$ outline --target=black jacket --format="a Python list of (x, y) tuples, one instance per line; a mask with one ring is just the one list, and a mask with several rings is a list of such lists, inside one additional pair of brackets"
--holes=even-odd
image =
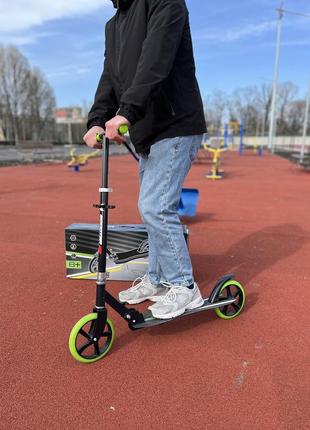
[(127, 118), (131, 122), (130, 137), (138, 153), (148, 153), (151, 144), (164, 138), (199, 134), (203, 134), (206, 130), (202, 101), (195, 73), (195, 68), (187, 8), (183, 0), (134, 0), (129, 8), (118, 10), (115, 15), (106, 25), (106, 47), (104, 68), (95, 97), (94, 104), (89, 114), (88, 128), (97, 125), (102, 126), (117, 113)]

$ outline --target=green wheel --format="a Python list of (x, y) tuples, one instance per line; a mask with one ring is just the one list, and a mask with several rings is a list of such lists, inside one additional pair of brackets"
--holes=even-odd
[(218, 317), (226, 320), (234, 318), (238, 316), (241, 312), (244, 306), (245, 302), (245, 293), (243, 288), (241, 284), (234, 280), (230, 280), (225, 282), (222, 287), (220, 291), (218, 299), (219, 301), (227, 299), (235, 298), (236, 300), (234, 303), (220, 307), (216, 308), (215, 311)]
[(76, 360), (82, 363), (92, 363), (101, 359), (107, 355), (111, 348), (115, 338), (115, 331), (114, 326), (111, 320), (107, 319), (106, 325), (99, 339), (94, 340), (93, 335), (94, 326), (97, 319), (97, 313), (93, 313), (85, 316), (76, 323), (71, 332), (69, 339), (69, 348), (72, 355)]

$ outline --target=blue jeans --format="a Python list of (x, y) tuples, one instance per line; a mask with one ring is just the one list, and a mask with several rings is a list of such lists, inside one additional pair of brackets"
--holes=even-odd
[(164, 139), (152, 145), (149, 155), (140, 157), (140, 191), (138, 207), (149, 236), (149, 265), (148, 274), (151, 282), (156, 285), (163, 281), (176, 285), (188, 286), (194, 283), (192, 266), (182, 227), (177, 211), (181, 195), (182, 187), (184, 181), (196, 156), (202, 140), (202, 135), (189, 136)]

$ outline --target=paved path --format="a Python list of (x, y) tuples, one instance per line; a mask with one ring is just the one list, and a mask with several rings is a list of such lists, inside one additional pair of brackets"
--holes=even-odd
[[(71, 159), (70, 152), (72, 148), (76, 148), (76, 154), (83, 153), (83, 154), (92, 152), (94, 151), (85, 145), (75, 146), (68, 146), (56, 145), (51, 149), (41, 148), (30, 150), (19, 150), (14, 146), (10, 146), (0, 145), (0, 166), (6, 166), (24, 164), (48, 162), (55, 163)], [(111, 145), (111, 153), (113, 155), (126, 153), (126, 149), (117, 145)]]

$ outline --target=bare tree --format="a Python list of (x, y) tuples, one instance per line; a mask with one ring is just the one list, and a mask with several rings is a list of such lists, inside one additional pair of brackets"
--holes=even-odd
[(285, 130), (284, 134), (289, 135), (299, 135), (302, 133), (306, 102), (305, 100), (296, 100), (289, 103), (286, 109), (285, 126)]
[(272, 88), (271, 84), (269, 84), (263, 83), (259, 89), (258, 90), (258, 102), (260, 110), (261, 131), (261, 135), (263, 136), (265, 135), (268, 128), (270, 112), (271, 107), (272, 95)]
[(259, 117), (258, 91), (256, 87), (252, 87), (238, 88), (233, 92), (229, 101), (229, 105), (230, 121), (237, 121), (243, 125), (247, 134), (256, 134), (258, 125)]
[(34, 140), (38, 140), (51, 139), (54, 131), (54, 124), (53, 113), (56, 106), (55, 98), (52, 89), (45, 79), (39, 69), (35, 68), (28, 71), (27, 82), (27, 96), (23, 105), (24, 128), (23, 133), (26, 139), (29, 135)]
[[(256, 135), (260, 134), (265, 135), (268, 128), (270, 112), (272, 91), (271, 86), (265, 83), (258, 87), (248, 87), (236, 89), (231, 95), (229, 103), (229, 110), (231, 120), (243, 123), (247, 134)], [(297, 127), (297, 123), (293, 123), (288, 116), (290, 111), (296, 112), (296, 107), (294, 104), (299, 89), (292, 82), (286, 82), (279, 85), (278, 90), (278, 98), (277, 105), (278, 119), (277, 121), (278, 133), (283, 135), (292, 133)]]
[(295, 100), (298, 93), (298, 87), (291, 82), (286, 82), (279, 85), (278, 94), (278, 98), (277, 103), (278, 107), (277, 130), (277, 134), (284, 135), (290, 132), (288, 113), (289, 113), (291, 103)]
[(18, 141), (20, 136), (20, 117), (22, 113), (22, 108), (26, 95), (26, 86), (29, 67), (27, 59), (21, 54), (17, 48), (13, 46), (6, 47), (0, 46), (0, 96), (3, 101), (4, 107), (4, 117), (5, 129), (10, 136), (12, 136), (15, 141)]
[(221, 128), (223, 121), (224, 114), (228, 104), (228, 100), (226, 95), (220, 90), (216, 90), (205, 100), (205, 114), (207, 126), (209, 131), (213, 134), (218, 133)]
[(55, 134), (54, 110), (56, 105), (53, 91), (42, 74), (37, 68), (31, 69), (27, 60), (16, 47), (12, 46), (5, 47), (0, 45), (0, 119), (6, 140), (13, 140), (17, 143), (21, 138), (24, 140), (41, 140), (47, 138), (52, 140)]

